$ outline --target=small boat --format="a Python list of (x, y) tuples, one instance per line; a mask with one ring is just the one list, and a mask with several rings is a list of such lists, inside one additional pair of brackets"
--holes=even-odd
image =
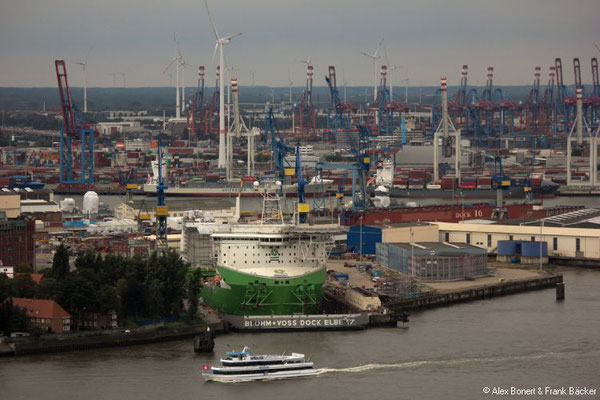
[(274, 380), (305, 377), (317, 375), (318, 371), (313, 368), (313, 363), (306, 359), (304, 354), (294, 353), (290, 355), (256, 355), (250, 352), (248, 347), (244, 347), (242, 351), (235, 351), (227, 352), (225, 357), (220, 359), (221, 366), (216, 366), (202, 365), (202, 375), (206, 381), (231, 382), (239, 382), (261, 380)]

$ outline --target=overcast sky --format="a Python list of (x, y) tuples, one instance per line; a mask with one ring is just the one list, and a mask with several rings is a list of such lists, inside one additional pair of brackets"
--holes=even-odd
[[(315, 85), (324, 85), (324, 77), (328, 65), (335, 65), (341, 83), (343, 70), (348, 85), (368, 85), (373, 83), (372, 62), (359, 52), (372, 53), (383, 37), (389, 64), (406, 67), (411, 84), (438, 85), (440, 75), (447, 75), (451, 86), (459, 82), (461, 64), (468, 64), (470, 83), (484, 84), (487, 65), (495, 67), (495, 84), (528, 84), (532, 81), (534, 66), (541, 65), (545, 83), (548, 69), (556, 57), (561, 57), (565, 68), (565, 84), (573, 81), (572, 58), (581, 58), (583, 82), (591, 82), (590, 57), (600, 56), (593, 43), (600, 43), (600, 0), (345, 0), (208, 0), (219, 33), (223, 36), (243, 32), (226, 49), (226, 61), (240, 71), (235, 71), (241, 86), (251, 84), (253, 70), (256, 85), (287, 86), (289, 72), (294, 85), (303, 86), (305, 81), (305, 66), (298, 61), (310, 56), (315, 66)], [(186, 85), (195, 86), (196, 65), (206, 64), (211, 87), (214, 78), (213, 51), (215, 42), (202, 0), (0, 0), (0, 86), (55, 86), (53, 59), (63, 58), (69, 62), (81, 61), (92, 46), (88, 62), (88, 86), (113, 86), (112, 72), (125, 73), (127, 86), (168, 86), (170, 76), (162, 71), (173, 56), (173, 32), (177, 33), (184, 59), (193, 66), (186, 70)], [(84, 79), (79, 65), (67, 64), (71, 86), (81, 86)], [(399, 67), (394, 81), (398, 85), (406, 72)], [(122, 85), (122, 77), (118, 75), (117, 84)]]

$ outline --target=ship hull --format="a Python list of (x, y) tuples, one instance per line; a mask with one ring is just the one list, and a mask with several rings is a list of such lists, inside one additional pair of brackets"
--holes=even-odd
[(201, 294), (205, 301), (214, 308), (227, 314), (244, 315), (285, 315), (298, 313), (309, 314), (318, 312), (324, 295), (323, 288), (326, 277), (326, 271), (323, 267), (306, 274), (292, 277), (268, 277), (245, 273), (238, 269), (234, 269), (221, 266), (217, 266), (217, 274), (221, 277), (222, 285), (207, 285), (203, 287)]
[[(432, 189), (409, 189), (391, 188), (386, 194), (393, 198), (455, 198), (478, 199), (495, 199), (497, 194), (495, 189), (460, 189), (454, 190)], [(559, 187), (558, 185), (554, 186), (551, 185), (547, 186), (533, 187), (533, 196), (537, 198), (543, 198), (554, 197)], [(524, 187), (511, 187), (503, 192), (504, 198), (513, 199), (521, 199), (525, 198), (526, 194)], [(377, 192), (372, 187), (368, 189), (368, 193), (383, 194)]]
[[(496, 205), (492, 203), (478, 203), (474, 204), (465, 204), (412, 207), (400, 207), (352, 211), (345, 211), (342, 216), (342, 223), (347, 226), (398, 223), (419, 222), (458, 222), (473, 219), (491, 219)], [(540, 203), (529, 204), (505, 204), (506, 218), (511, 219), (543, 218), (581, 209), (581, 206), (558, 206), (547, 209), (542, 209)]]
[[(250, 187), (230, 186), (218, 188), (192, 188), (182, 187), (166, 188), (165, 195), (169, 197), (208, 197), (212, 198), (219, 197), (237, 197), (238, 195), (242, 197), (253, 197), (262, 198), (262, 193)], [(305, 195), (326, 192), (333, 192), (336, 190), (330, 185), (323, 185), (323, 188), (319, 185), (305, 185)], [(156, 184), (145, 184), (143, 188), (144, 193), (148, 195), (156, 195)], [(285, 197), (297, 197), (297, 188), (293, 187), (285, 187)]]

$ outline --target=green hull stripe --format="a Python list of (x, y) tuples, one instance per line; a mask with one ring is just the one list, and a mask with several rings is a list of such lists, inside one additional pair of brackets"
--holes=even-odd
[(297, 313), (317, 313), (323, 298), (323, 287), (326, 277), (326, 270), (323, 268), (303, 276), (295, 277), (269, 278), (248, 274), (222, 266), (217, 266), (217, 272), (229, 288), (214, 286), (205, 286), (201, 293), (204, 300), (214, 308), (229, 314), (248, 315), (283, 315)]

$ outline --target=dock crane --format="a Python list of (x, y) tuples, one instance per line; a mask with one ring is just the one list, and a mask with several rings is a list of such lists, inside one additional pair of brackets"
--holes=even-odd
[[(59, 173), (59, 180), (60, 184), (73, 185), (89, 185), (93, 184), (94, 156), (94, 143), (95, 129), (91, 124), (82, 122), (77, 108), (72, 101), (72, 97), (68, 84), (67, 72), (64, 59), (55, 60), (55, 67), (59, 92), (61, 108), (63, 120), (63, 128), (61, 129), (59, 154), (60, 158)], [(74, 174), (74, 166), (73, 147), (76, 140), (80, 140), (80, 149), (81, 153), (80, 166), (80, 174), (78, 180)]]
[[(351, 140), (351, 151), (356, 158), (355, 162), (350, 164), (344, 163), (324, 163), (320, 162), (315, 165), (319, 176), (322, 176), (322, 170), (342, 170), (351, 171), (352, 175), (352, 202), (354, 210), (363, 209), (367, 206), (366, 187), (366, 176), (370, 168), (370, 157), (368, 154), (368, 149), (370, 141), (370, 133), (369, 129), (361, 125), (357, 125), (358, 131), (357, 140)], [(357, 191), (357, 180), (359, 189)]]
[(498, 154), (494, 158), (494, 172), (492, 176), (492, 185), (496, 190), (496, 206), (492, 212), (492, 218), (501, 219), (505, 219), (507, 216), (507, 210), (504, 206), (504, 191), (510, 189), (510, 177), (505, 174), (503, 168), (502, 163), (502, 159)]
[(277, 170), (277, 177), (282, 183), (286, 176), (291, 176), (295, 171), (291, 168), (286, 168), (284, 164), (286, 155), (294, 151), (294, 148), (285, 144), (277, 126), (274, 116), (272, 107), (270, 107), (267, 116), (265, 123), (265, 127), (262, 142), (266, 144), (269, 136), (271, 139), (272, 159), (275, 167)]
[(193, 96), (190, 105), (187, 109), (187, 116), (188, 142), (196, 141), (198, 139), (198, 135), (197, 116), (201, 111), (203, 109), (204, 95), (205, 67), (202, 64), (198, 69), (198, 79), (196, 91)]
[(168, 187), (164, 182), (163, 172), (162, 143), (159, 138), (157, 153), (158, 171), (158, 180), (156, 189), (157, 195), (157, 205), (155, 209), (156, 221), (156, 247), (163, 252), (168, 251), (167, 226), (168, 208), (165, 203), (165, 191)]
[(305, 90), (303, 92), (298, 105), (294, 109), (296, 123), (294, 126), (294, 133), (304, 134), (308, 134), (310, 135), (316, 132), (316, 110), (312, 100), (313, 82), (313, 68), (309, 58), (306, 62), (307, 66), (307, 78)]
[(305, 194), (305, 186), (307, 182), (303, 177), (301, 159), (300, 142), (298, 139), (296, 146), (295, 172), (297, 180), (297, 186), (298, 208), (298, 219), (299, 223), (305, 223), (307, 219), (308, 212), (310, 211), (309, 203), (306, 203)]
[(357, 109), (356, 106), (351, 103), (341, 101), (337, 88), (335, 66), (329, 66), (328, 72), (328, 76), (324, 77), (327, 82), (330, 94), (330, 103), (327, 109), (327, 131), (329, 132), (341, 129), (349, 129), (351, 122), (351, 114), (356, 113)]

